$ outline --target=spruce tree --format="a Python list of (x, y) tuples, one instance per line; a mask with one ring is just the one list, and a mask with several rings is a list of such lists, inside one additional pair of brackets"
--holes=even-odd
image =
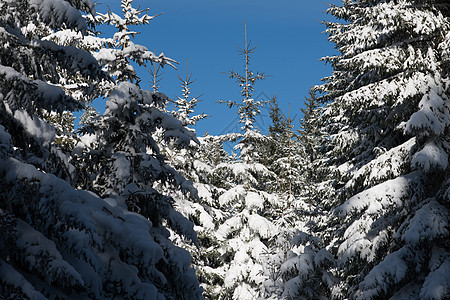
[(242, 124), (241, 131), (242, 133), (230, 135), (230, 139), (234, 141), (240, 140), (234, 148), (239, 151), (239, 158), (246, 163), (258, 162), (258, 144), (264, 143), (265, 137), (261, 135), (255, 124), (256, 118), (260, 113), (260, 107), (264, 105), (265, 101), (253, 99), (254, 86), (258, 80), (264, 80), (267, 76), (263, 73), (256, 72), (256, 74), (250, 70), (250, 62), (251, 54), (255, 51), (256, 47), (251, 48), (251, 41), (247, 41), (247, 28), (245, 23), (245, 35), (244, 48), (238, 48), (240, 53), (244, 58), (244, 69), (242, 74), (231, 70), (227, 73), (231, 79), (235, 79), (237, 84), (242, 88), (241, 91), (242, 100), (237, 101), (231, 100), (226, 101), (220, 100), (219, 102), (228, 105), (229, 108), (238, 107), (239, 123)]
[[(188, 147), (179, 147), (173, 143), (173, 139), (166, 141), (159, 139), (161, 148), (167, 163), (190, 181), (198, 193), (194, 197), (190, 194), (159, 184), (155, 185), (156, 189), (172, 197), (174, 201), (173, 206), (192, 222), (198, 238), (198, 244), (191, 243), (182, 235), (172, 232), (171, 239), (175, 244), (189, 251), (192, 256), (192, 262), (201, 285), (204, 289), (203, 296), (208, 299), (214, 299), (224, 295), (223, 287), (225, 272), (225, 263), (221, 249), (224, 243), (218, 240), (216, 232), (220, 225), (229, 215), (221, 210), (218, 198), (225, 191), (214, 185), (217, 181), (214, 175), (214, 167), (227, 160), (228, 155), (223, 148), (223, 141), (220, 137), (207, 135), (198, 139), (200, 143), (190, 143)], [(194, 132), (197, 122), (209, 116), (205, 114), (196, 115), (196, 107), (200, 97), (191, 97), (191, 86), (195, 81), (187, 72), (187, 59), (186, 61), (186, 73), (184, 78), (178, 76), (182, 89), (182, 96), (178, 96), (170, 113), (177, 118), (184, 125)]]
[[(283, 170), (281, 165), (276, 163), (280, 158), (284, 156), (284, 152), (285, 148), (281, 145), (285, 145), (286, 137), (287, 130), (286, 129), (287, 125), (285, 121), (285, 117), (280, 108), (276, 96), (273, 96), (269, 102), (270, 107), (269, 114), (272, 123), (269, 127), (269, 139), (267, 143), (265, 148), (264, 159), (264, 163), (269, 169), (277, 174), (282, 174)], [(281, 178), (279, 179), (277, 178), (276, 182), (272, 183), (274, 189), (278, 189), (281, 185)]]
[(245, 43), (244, 48), (240, 48), (240, 53), (244, 58), (244, 70), (242, 74), (232, 71), (228, 73), (231, 79), (235, 79), (241, 90), (241, 99), (237, 101), (219, 101), (226, 104), (231, 108), (238, 107), (239, 122), (242, 126), (241, 132), (227, 134), (222, 138), (237, 142), (235, 149), (239, 151), (238, 157), (230, 162), (225, 162), (216, 166), (213, 174), (216, 186), (222, 190), (218, 198), (219, 209), (224, 212), (225, 220), (218, 226), (216, 237), (220, 244), (218, 251), (222, 257), (221, 263), (223, 286), (221, 297), (236, 299), (254, 299), (263, 296), (263, 283), (269, 275), (268, 264), (272, 240), (278, 233), (278, 227), (273, 223), (272, 212), (279, 203), (278, 197), (267, 192), (269, 183), (276, 176), (263, 163), (263, 146), (269, 139), (260, 133), (255, 123), (261, 107), (265, 101), (253, 99), (254, 86), (257, 81), (266, 78), (263, 73), (253, 73), (250, 69), (250, 55), (255, 50), (249, 44), (245, 30)]
[(327, 134), (324, 130), (323, 123), (321, 116), (323, 109), (314, 91), (310, 91), (304, 102), (305, 108), (301, 108), (301, 112), (303, 113), (303, 117), (300, 121), (300, 126), (298, 138), (302, 161), (301, 174), (300, 178), (303, 186), (303, 196), (307, 202), (316, 206), (320, 206), (320, 192), (321, 188), (319, 183), (324, 181), (327, 177), (326, 162), (326, 154), (328, 150), (327, 145)]
[[(320, 233), (324, 251), (330, 251), (333, 256), (327, 254), (328, 266), (318, 264), (316, 254), (310, 264), (314, 272), (304, 275), (300, 266), (296, 282), (303, 283), (319, 277), (317, 271), (325, 266), (325, 274), (332, 273), (339, 281), (322, 276), (323, 295), (331, 298), (372, 299), (446, 299), (450, 296), (449, 261), (449, 230), (448, 226), (449, 180), (449, 93), (448, 52), (450, 25), (448, 17), (448, 5), (443, 1), (361, 1), (343, 1), (342, 6), (331, 6), (327, 12), (344, 22), (327, 23), (329, 38), (337, 47), (340, 54), (325, 58), (333, 67), (334, 71), (318, 89), (324, 94), (320, 99), (326, 105), (321, 118), (328, 133), (332, 149), (327, 163), (333, 179), (322, 183), (328, 191), (321, 203), (332, 212), (328, 221), (328, 228)], [(285, 293), (292, 297), (304, 295), (300, 285), (293, 284)]]
[(326, 164), (327, 136), (322, 125), (321, 115), (322, 109), (314, 92), (310, 90), (310, 95), (305, 101), (305, 108), (300, 109), (304, 116), (300, 121), (300, 129), (297, 138), (298, 152), (296, 165), (298, 174), (297, 178), (300, 187), (294, 200), (290, 201), (291, 205), (290, 215), (293, 220), (285, 226), (284, 232), (289, 245), (285, 251), (285, 259), (281, 258), (278, 262), (278, 276), (266, 285), (272, 286), (272, 294), (289, 299), (313, 299), (328, 298), (330, 294), (330, 289), (337, 281), (331, 270), (336, 266), (334, 258), (327, 249), (321, 234), (329, 225), (324, 210), (323, 198), (329, 197), (329, 188), (326, 184), (328, 177)]
[(156, 93), (159, 91), (160, 87), (160, 83), (162, 80), (163, 73), (160, 73), (161, 67), (161, 65), (159, 64), (152, 64), (151, 66), (147, 68), (148, 71), (150, 75), (151, 79), (150, 84), (151, 82), (151, 88), (154, 93)]
[(222, 250), (225, 244), (217, 238), (217, 231), (220, 225), (229, 217), (229, 213), (223, 210), (219, 203), (219, 197), (226, 191), (214, 185), (218, 181), (214, 174), (215, 164), (223, 163), (228, 155), (216, 137), (207, 135), (199, 139), (199, 144), (191, 143), (189, 147), (180, 149), (176, 147), (165, 153), (173, 155), (166, 158), (168, 163), (185, 177), (190, 180), (197, 191), (197, 197), (172, 189), (165, 188), (160, 185), (155, 187), (159, 190), (164, 191), (174, 199), (174, 207), (191, 221), (197, 234), (198, 244), (194, 245), (181, 235), (176, 233), (171, 233), (171, 239), (177, 245), (189, 251), (192, 256), (192, 262), (201, 285), (204, 289), (203, 296), (208, 299), (215, 299), (225, 294), (223, 287), (226, 268), (226, 262)]
[(140, 79), (133, 66), (130, 62), (132, 61), (141, 66), (146, 66), (147, 63), (158, 63), (162, 68), (166, 65), (174, 66), (175, 61), (169, 58), (165, 57), (163, 53), (157, 56), (146, 47), (142, 45), (135, 44), (132, 40), (139, 32), (134, 31), (129, 27), (148, 24), (152, 20), (161, 14), (152, 16), (147, 13), (148, 9), (143, 10), (133, 7), (133, 0), (122, 0), (121, 5), (123, 18), (110, 10), (105, 14), (98, 14), (95, 19), (99, 23), (112, 25), (117, 29), (117, 33), (108, 42), (110, 47), (101, 49), (96, 56), (96, 57), (107, 72), (115, 78), (117, 82), (125, 81), (129, 81), (133, 83), (139, 84)]
[[(59, 299), (63, 298), (102, 299), (117, 297), (132, 299), (162, 299), (166, 298), (195, 299), (202, 295), (187, 252), (174, 246), (168, 238), (168, 233), (161, 219), (165, 218), (172, 227), (189, 231), (189, 222), (171, 207), (169, 198), (150, 189), (143, 190), (141, 175), (151, 179), (151, 163), (164, 169), (164, 164), (158, 164), (158, 157), (142, 154), (143, 145), (152, 141), (141, 132), (159, 125), (174, 132), (185, 144), (194, 137), (177, 120), (162, 113), (150, 104), (160, 99), (128, 82), (115, 85), (93, 56), (82, 47), (59, 45), (47, 36), (61, 29), (79, 31), (87, 36), (88, 26), (79, 9), (95, 15), (94, 3), (88, 1), (10, 1), (0, 3), (0, 16), (2, 47), (0, 58), (1, 79), (0, 138), (0, 195), (0, 298)], [(107, 112), (101, 117), (104, 123), (98, 125), (99, 116), (88, 121), (97, 139), (90, 142), (106, 148), (84, 147), (78, 142), (72, 154), (55, 142), (55, 132), (47, 117), (82, 108), (84, 103), (74, 95), (86, 95), (84, 99), (91, 99), (93, 93), (98, 93), (102, 81), (112, 82)], [(135, 206), (129, 209), (123, 200), (130, 200), (132, 204), (139, 204), (148, 200), (156, 206), (151, 215), (144, 216), (131, 212)], [(81, 173), (73, 164), (76, 156), (85, 163), (92, 157), (92, 165), (87, 163), (86, 173), (93, 176), (79, 180), (72, 176)], [(91, 185), (89, 180), (104, 172), (109, 167), (111, 177), (105, 176), (100, 184)], [(135, 138), (130, 148), (130, 139), (123, 139), (113, 145), (104, 142), (121, 136), (125, 138)], [(116, 134), (101, 135), (116, 125), (121, 128)], [(173, 180), (182, 180), (180, 175), (171, 170)], [(97, 158), (104, 163), (98, 172)], [(130, 112), (135, 119), (125, 119)], [(134, 120), (136, 127), (129, 126)], [(125, 199), (125, 190), (130, 194)]]
[(299, 195), (302, 186), (300, 170), (300, 166), (303, 162), (301, 156), (298, 136), (294, 130), (294, 123), (295, 117), (290, 117), (290, 104), (289, 111), (287, 116), (280, 111), (276, 98), (271, 99), (270, 115), (272, 124), (269, 128), (269, 139), (265, 146), (267, 159), (264, 161), (270, 170), (279, 175), (271, 188), (278, 193), (284, 194), (288, 197), (296, 195)]
[(193, 113), (196, 106), (200, 100), (201, 95), (196, 97), (191, 97), (191, 86), (196, 80), (192, 78), (192, 74), (188, 76), (187, 65), (187, 58), (186, 60), (186, 70), (185, 78), (180, 77), (179, 75), (177, 76), (181, 84), (182, 90), (182, 97), (177, 96), (177, 99), (174, 104), (174, 108), (172, 114), (180, 120), (184, 126), (195, 125), (198, 121), (208, 117), (205, 113), (198, 115), (192, 116), (191, 114)]

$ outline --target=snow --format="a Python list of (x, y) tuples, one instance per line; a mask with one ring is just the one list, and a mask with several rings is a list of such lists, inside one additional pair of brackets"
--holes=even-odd
[(216, 167), (215, 172), (221, 172), (225, 173), (227, 177), (231, 177), (238, 181), (239, 184), (249, 184), (247, 183), (255, 184), (257, 183), (254, 174), (258, 174), (259, 177), (270, 176), (276, 176), (263, 165), (259, 163), (247, 163), (238, 161), (231, 163), (221, 163)]
[(443, 88), (436, 86), (437, 79), (434, 79), (429, 85), (431, 90), (424, 95), (419, 103), (419, 110), (413, 114), (407, 122), (406, 131), (412, 133), (416, 132), (418, 130), (424, 130), (429, 133), (427, 134), (442, 135), (450, 124), (450, 106), (448, 97), (444, 93)]
[(394, 300), (415, 299), (421, 299), (419, 295), (420, 291), (420, 287), (416, 282), (412, 282), (404, 286), (398, 291), (394, 293), (394, 295), (388, 300)]
[[(328, 31), (342, 55), (329, 58), (336, 70), (320, 90), (332, 100), (319, 120), (331, 125), (325, 164), (329, 166), (327, 177), (319, 186), (314, 204), (305, 204), (302, 197), (284, 195), (270, 186), (278, 177), (258, 161), (255, 141), (267, 143), (266, 137), (253, 128), (261, 103), (248, 96), (241, 103), (230, 101), (229, 106), (237, 106), (244, 132), (210, 139), (212, 153), (227, 138), (236, 142), (241, 155), (238, 159), (217, 156), (215, 163), (199, 159), (197, 150), (195, 132), (185, 127), (191, 108), (178, 111), (180, 119), (168, 115), (164, 106), (169, 100), (165, 95), (142, 90), (135, 82), (140, 82), (132, 63), (144, 65), (148, 62), (171, 65), (173, 61), (131, 41), (137, 31), (129, 30), (128, 25), (147, 24), (153, 17), (131, 6), (132, 0), (122, 0), (124, 18), (114, 13), (82, 17), (75, 5), (94, 12), (93, 1), (29, 0), (30, 10), (23, 25), (15, 16), (21, 7), (5, 4), (8, 29), (0, 28), (0, 37), (29, 49), (22, 54), (25, 62), (51, 63), (34, 53), (65, 58), (37, 81), (40, 66), (24, 66), (22, 61), (12, 62), (15, 68), (0, 66), (0, 79), (4, 81), (0, 96), (4, 104), (3, 120), (14, 120), (14, 125), (0, 124), (0, 181), (11, 190), (5, 189), (7, 213), (0, 210), (1, 223), (9, 242), (1, 245), (0, 284), (16, 289), (32, 299), (40, 299), (58, 288), (100, 299), (112, 297), (136, 299), (195, 298), (201, 294), (189, 252), (172, 245), (174, 240), (189, 249), (200, 272), (216, 283), (204, 285), (225, 293), (217, 297), (244, 299), (287, 297), (313, 299), (326, 295), (337, 298), (367, 299), (391, 296), (395, 298), (448, 298), (450, 260), (446, 243), (449, 233), (447, 200), (450, 194), (448, 171), (450, 142), (446, 134), (450, 125), (449, 80), (441, 69), (448, 61), (448, 21), (439, 10), (410, 5), (409, 1), (344, 1), (342, 9), (332, 8), (345, 24), (331, 25)], [(105, 114), (91, 121), (92, 135), (74, 136), (75, 148), (71, 154), (55, 143), (55, 128), (38, 116), (42, 109), (53, 117), (59, 112), (81, 108), (74, 99), (88, 101), (83, 91), (88, 89), (108, 99)], [(88, 36), (86, 20), (113, 24), (118, 30), (110, 40)], [(153, 201), (146, 216), (127, 211), (127, 201), (132, 195), (141, 200)], [(188, 148), (171, 152), (179, 165), (167, 166), (162, 157), (168, 141)], [(238, 73), (231, 72), (245, 92), (252, 91), (252, 82), (264, 76), (250, 72), (251, 82), (246, 84)], [(24, 133), (34, 139), (39, 149), (21, 140)], [(39, 41), (40, 30), (55, 31), (67, 27)], [(181, 164), (186, 177), (199, 182), (193, 183), (175, 171)], [(273, 285), (272, 295), (263, 295), (263, 286)], [(192, 295), (169, 295), (172, 287), (178, 292)], [(102, 79), (111, 79), (108, 84), (97, 86)], [(96, 190), (104, 199), (82, 188)], [(184, 97), (190, 93), (187, 84), (183, 89)], [(196, 230), (202, 236), (200, 249)], [(89, 183), (78, 183), (77, 175)], [(98, 62), (106, 73), (100, 72)]]
[(194, 182), (194, 187), (197, 189), (199, 197), (202, 198), (207, 199), (212, 199), (212, 193), (210, 189), (209, 190), (208, 185), (198, 183)]
[(434, 240), (441, 237), (448, 236), (449, 232), (447, 228), (449, 218), (448, 211), (434, 199), (429, 199), (424, 201), (429, 203), (424, 204), (421, 208), (416, 211), (414, 217), (409, 222), (409, 224), (402, 236), (403, 240), (413, 245), (424, 242), (427, 240)]
[[(7, 213), (0, 210), (2, 235), (0, 239), (2, 257), (0, 261), (0, 294), (17, 293), (8, 296), (42, 299), (43, 295), (56, 298), (105, 298), (152, 299), (176, 298), (178, 292), (190, 299), (201, 298), (201, 291), (187, 251), (173, 245), (162, 219), (194, 240), (196, 238), (192, 223), (172, 208), (170, 198), (151, 189), (152, 181), (159, 180), (171, 183), (177, 188), (186, 189), (191, 184), (175, 171), (165, 165), (151, 136), (155, 126), (167, 127), (167, 138), (175, 137), (186, 144), (195, 139), (195, 134), (181, 125), (177, 120), (151, 105), (159, 101), (153, 94), (129, 83), (123, 82), (114, 88), (114, 80), (100, 69), (97, 59), (87, 51), (99, 51), (97, 58), (126, 61), (122, 54), (133, 55), (137, 62), (147, 59), (170, 63), (164, 56), (156, 57), (142, 46), (130, 43), (120, 51), (102, 52), (101, 48), (110, 46), (105, 40), (88, 37), (96, 29), (89, 30), (80, 10), (95, 13), (95, 4), (90, 0), (65, 1), (61, 0), (30, 0), (20, 4), (8, 0), (0, 5), (3, 16), (0, 35), (12, 54), (10, 60), (3, 62), (15, 67), (0, 66), (1, 87), (0, 96), (4, 104), (1, 119), (12, 124), (0, 124), (0, 163), (1, 183), (11, 189), (3, 192)], [(61, 124), (59, 112), (71, 123), (70, 112), (84, 106), (76, 101), (90, 102), (93, 97), (104, 97), (110, 99), (105, 118), (98, 117), (88, 125), (95, 134), (81, 138), (69, 124)], [(126, 188), (135, 191), (143, 186), (148, 187), (150, 191), (141, 199), (155, 202), (152, 221), (141, 215), (128, 211), (119, 190)], [(155, 178), (141, 177), (136, 170), (145, 169), (146, 162), (149, 168), (156, 166), (155, 170), (145, 170), (156, 174)], [(126, 130), (132, 141), (121, 139), (112, 146), (106, 143)], [(42, 34), (67, 29), (42, 39)], [(71, 142), (77, 143), (77, 147), (70, 154)], [(152, 18), (148, 16), (137, 21), (147, 22)], [(206, 215), (202, 220), (213, 223)], [(91, 191), (102, 193), (103, 199)], [(56, 123), (56, 131), (50, 124)], [(130, 182), (136, 183), (134, 189)], [(148, 148), (152, 153), (145, 153)]]
[[(385, 99), (389, 99), (390, 97), (395, 96), (396, 105), (401, 104), (409, 98), (418, 94), (424, 94), (428, 92), (429, 86), (433, 86), (437, 84), (432, 76), (428, 76), (421, 72), (413, 72), (411, 75), (405, 78), (400, 78), (394, 83), (391, 78), (384, 79), (376, 82), (368, 84), (344, 94), (336, 99), (337, 103), (345, 103), (346, 106), (355, 105), (356, 107), (365, 106), (370, 107), (375, 105), (381, 107), (387, 104)], [(370, 97), (367, 95), (375, 95)]]
[(329, 262), (333, 263), (335, 259), (334, 258), (332, 254), (326, 249), (320, 249), (314, 256), (314, 262), (315, 266), (321, 266), (325, 262)]
[(382, 213), (382, 208), (387, 208), (393, 205), (399, 207), (402, 205), (401, 199), (409, 194), (409, 191), (412, 186), (417, 183), (418, 178), (420, 177), (421, 172), (417, 171), (406, 175), (400, 176), (394, 179), (386, 181), (353, 196), (335, 210), (336, 214), (343, 217), (348, 214), (361, 211), (365, 209), (376, 215)]
[[(442, 258), (441, 262), (438, 267), (434, 267), (430, 268), (431, 272), (430, 273), (425, 280), (420, 294), (421, 299), (445, 299), (450, 293), (449, 286), (450, 288), (450, 276), (449, 272), (450, 268), (450, 258), (447, 253), (444, 254)], [(433, 259), (430, 261), (433, 262)]]
[(248, 216), (248, 224), (250, 228), (251, 229), (260, 236), (265, 239), (267, 239), (271, 237), (276, 235), (278, 231), (278, 228), (267, 219), (257, 214), (252, 214)]
[(197, 234), (194, 230), (194, 224), (179, 212), (174, 210), (175, 209), (169, 209), (168, 221), (172, 228), (183, 234), (183, 235), (189, 239), (198, 247), (197, 238)]
[(126, 182), (129, 177), (130, 177), (131, 173), (130, 171), (131, 165), (130, 161), (127, 159), (125, 154), (123, 153), (117, 153), (113, 155), (113, 157), (114, 161), (113, 166), (116, 172), (116, 173), (115, 177), (120, 178)]
[(408, 266), (404, 258), (405, 256), (410, 255), (409, 250), (405, 248), (401, 248), (401, 249), (386, 256), (386, 257), (383, 261), (373, 268), (360, 284), (359, 289), (356, 294), (357, 295), (356, 299), (359, 300), (368, 299), (366, 300), (372, 299), (372, 297), (380, 294), (380, 292), (387, 292), (388, 287), (393, 284), (397, 284), (407, 276)]
[(0, 125), (0, 149), (3, 148), (9, 148), (9, 147), (11, 144), (11, 135), (7, 132), (6, 131), (4, 126), (2, 125)]
[(442, 170), (446, 170), (448, 166), (449, 159), (447, 151), (432, 141), (426, 144), (421, 150), (414, 154), (411, 164), (422, 169), (427, 172), (434, 168), (440, 169)]
[[(416, 144), (416, 138), (414, 137), (398, 146), (394, 147), (382, 153), (359, 169), (354, 173), (353, 178), (346, 183), (346, 187), (350, 187), (363, 179), (365, 185), (369, 186), (377, 183), (383, 180), (389, 179), (400, 175), (405, 162), (409, 158), (409, 154)], [(339, 170), (342, 172), (351, 168), (349, 167), (340, 166)]]
[(287, 258), (282, 264), (280, 268), (280, 272), (283, 273), (289, 273), (293, 271), (291, 270), (298, 270), (298, 264), (299, 260), (297, 255), (292, 253), (294, 255), (292, 256)]
[[(42, 40), (47, 41), (53, 41), (62, 46), (75, 45), (79, 46), (82, 48), (86, 48), (96, 50), (100, 52), (107, 43), (112, 43), (113, 41), (112, 39), (104, 38), (88, 35), (84, 35), (80, 32), (68, 29), (60, 30), (53, 33), (43, 38)], [(82, 17), (88, 18), (91, 15), (86, 15)]]
[[(140, 215), (125, 211), (119, 206), (110, 206), (107, 201), (101, 199), (89, 192), (74, 190), (68, 183), (49, 174), (42, 173), (32, 166), (13, 159), (0, 163), (0, 171), (6, 173), (6, 181), (12, 183), (23, 180), (39, 182), (42, 206), (48, 201), (55, 201), (58, 217), (73, 228), (62, 235), (69, 239), (65, 244), (71, 250), (62, 256), (55, 247), (55, 243), (50, 241), (40, 233), (30, 228), (24, 223), (19, 223), (20, 233), (17, 245), (20, 249), (24, 249), (29, 267), (36, 271), (44, 272), (50, 276), (60, 276), (67, 279), (66, 283), (78, 281), (80, 285), (89, 284), (103, 284), (98, 279), (98, 272), (111, 268), (112, 273), (101, 275), (122, 283), (126, 288), (127, 284), (132, 285), (128, 291), (131, 297), (138, 295), (154, 297), (155, 288), (151, 285), (142, 282), (137, 276), (138, 268), (154, 268), (155, 264), (165, 258), (165, 252), (152, 235), (153, 226), (150, 221)], [(178, 252), (173, 250), (172, 258), (178, 265), (178, 272), (188, 282), (195, 277), (186, 269), (190, 262), (188, 254), (180, 255), (181, 248)], [(115, 257), (120, 253), (128, 256), (128, 264), (116, 262)], [(39, 269), (35, 269), (46, 256), (52, 259)], [(80, 261), (71, 266), (67, 262), (77, 262), (76, 253), (81, 254)], [(171, 214), (172, 222), (180, 222), (176, 214)], [(46, 272), (47, 268), (59, 270)], [(85, 271), (93, 268), (97, 272)], [(49, 283), (56, 279), (49, 278)], [(95, 290), (97, 286), (90, 287)], [(169, 248), (174, 246), (164, 245)]]
[(235, 289), (233, 293), (233, 299), (246, 300), (250, 300), (255, 299), (256, 295), (252, 287), (245, 283), (240, 283)]
[(225, 221), (224, 223), (220, 225), (217, 231), (217, 236), (219, 240), (226, 241), (229, 234), (238, 229), (239, 229), (242, 222), (241, 220), (241, 216), (233, 216)]
[(98, 60), (100, 64), (106, 64), (106, 62), (112, 62), (116, 60), (117, 58), (117, 52), (115, 49), (111, 49), (101, 48), (100, 50), (92, 54), (93, 55), (97, 61)]
[[(12, 183), (17, 178), (22, 178), (30, 180), (39, 178), (38, 175), (37, 169), (33, 166), (28, 164), (22, 164), (18, 161), (14, 159), (11, 159), (10, 162), (9, 168), (5, 170), (6, 174), (5, 178), (6, 182)], [(4, 170), (5, 166), (0, 165)]]
[(363, 213), (348, 226), (345, 231), (343, 237), (344, 239), (338, 248), (338, 252), (344, 260), (351, 260), (355, 254), (359, 254), (360, 257), (371, 261), (375, 259), (378, 248), (383, 246), (388, 240), (389, 235), (387, 231), (383, 230), (380, 224), (385, 222), (383, 214), (393, 208), (399, 212), (404, 204), (402, 200), (407, 198), (410, 194), (413, 187), (417, 188), (421, 173), (417, 171), (384, 182), (354, 196), (349, 199), (335, 210), (335, 213), (341, 217), (348, 219), (355, 213)]
[(241, 195), (245, 194), (245, 187), (242, 185), (238, 185), (228, 190), (219, 197), (219, 204), (224, 207), (230, 205), (230, 203), (238, 202), (238, 200), (240, 200), (244, 197)]
[[(34, 109), (34, 106), (38, 106), (46, 105), (47, 109), (48, 107), (60, 112), (67, 109), (72, 110), (76, 108), (81, 108), (81, 104), (75, 102), (69, 97), (65, 93), (60, 87), (50, 84), (40, 80), (32, 80), (26, 76), (18, 72), (13, 68), (0, 65), (0, 74), (4, 76), (7, 81), (15, 82), (12, 90), (8, 90), (8, 96), (3, 100), (7, 105), (6, 109), (11, 113), (22, 108), (28, 110)], [(22, 94), (23, 90), (28, 90), (28, 95), (22, 97), (25, 99), (16, 99), (13, 92), (15, 87), (20, 88)], [(21, 117), (25, 118), (21, 112)], [(30, 97), (33, 99), (26, 99)]]
[(264, 203), (265, 199), (260, 194), (255, 192), (250, 191), (246, 194), (245, 199), (245, 203), (248, 210), (257, 209), (262, 210), (264, 207)]
[(212, 172), (212, 167), (205, 163), (201, 161), (197, 160), (195, 160), (194, 163), (194, 168), (200, 172), (203, 172), (207, 174)]
[(28, 270), (41, 275), (45, 278), (47, 282), (54, 282), (61, 278), (65, 278), (66, 281), (63, 285), (77, 285), (82, 286), (84, 284), (80, 274), (70, 265), (62, 259), (62, 256), (53, 242), (48, 240), (44, 235), (30, 227), (29, 225), (22, 221), (18, 221), (16, 228), (16, 232), (19, 237), (16, 241), (17, 249), (23, 253), (21, 254), (25, 257), (24, 262)]
[(40, 292), (36, 291), (34, 287), (14, 268), (10, 265), (0, 258), (0, 282), (18, 289), (22, 290), (26, 296), (33, 300), (46, 300), (47, 298), (43, 296)]
[[(46, 22), (46, 23), (54, 28), (62, 27), (64, 23), (68, 25), (68, 27), (75, 28), (80, 31), (85, 32), (87, 29), (86, 23), (79, 10), (75, 8), (69, 3), (65, 1), (59, 0), (29, 0), (30, 7), (37, 11), (42, 21)], [(84, 3), (89, 7), (95, 11), (93, 1), (85, 0)]]

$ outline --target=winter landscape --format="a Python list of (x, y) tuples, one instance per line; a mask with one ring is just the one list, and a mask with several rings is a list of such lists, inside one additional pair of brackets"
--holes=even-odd
[[(253, 54), (258, 50), (247, 35), (247, 24), (241, 24), (244, 35), (235, 54), (241, 69), (226, 71), (223, 79), (235, 82), (237, 91), (233, 99), (216, 99), (224, 109), (236, 115), (237, 130), (219, 134), (196, 134), (197, 123), (215, 117), (197, 109), (200, 99), (190, 91), (196, 78), (187, 71), (178, 75), (179, 91), (165, 90), (161, 82), (164, 70), (187, 66), (188, 62), (149, 50), (155, 45), (136, 43), (136, 37), (160, 17), (130, 0), (121, 0), (119, 9), (97, 6), (93, 0), (0, 0), (0, 263), (0, 299), (446, 299), (450, 299), (450, 246), (449, 231), (450, 179), (450, 3), (446, 0), (342, 0), (324, 13), (334, 20), (324, 22), (324, 36), (337, 50), (321, 60), (332, 68), (321, 84), (309, 87), (307, 99), (296, 99), (301, 116), (283, 112), (276, 95), (263, 99), (255, 97), (269, 75), (255, 70), (264, 70), (264, 62), (253, 62)], [(262, 129), (255, 123), (263, 108), (269, 112), (270, 124)], [(151, 82), (141, 80), (143, 69)]]

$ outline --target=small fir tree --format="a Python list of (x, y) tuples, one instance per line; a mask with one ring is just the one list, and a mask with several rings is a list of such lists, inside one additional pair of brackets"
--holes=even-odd
[(182, 90), (182, 97), (177, 96), (177, 100), (175, 101), (173, 110), (172, 114), (180, 120), (184, 126), (195, 125), (200, 120), (204, 119), (208, 117), (208, 115), (203, 113), (203, 114), (193, 116), (191, 115), (200, 100), (199, 99), (202, 95), (195, 97), (190, 96), (191, 92), (191, 86), (196, 80), (192, 78), (192, 74), (188, 76), (187, 65), (187, 58), (186, 60), (186, 71), (185, 78), (181, 78), (179, 75), (177, 76), (181, 84)]
[(242, 101), (235, 101), (231, 100), (225, 101), (221, 100), (218, 102), (226, 104), (230, 107), (228, 108), (236, 107), (238, 108), (239, 122), (243, 126), (241, 128), (242, 134), (235, 135), (230, 135), (230, 139), (234, 141), (239, 140), (239, 141), (235, 147), (235, 149), (239, 150), (241, 160), (248, 163), (257, 161), (258, 143), (262, 143), (265, 138), (259, 132), (255, 124), (256, 118), (260, 113), (260, 107), (266, 102), (262, 100), (256, 100), (252, 98), (254, 90), (254, 86), (258, 80), (264, 80), (267, 76), (263, 73), (255, 73), (250, 70), (250, 55), (255, 51), (256, 47), (251, 48), (251, 42), (247, 40), (247, 28), (245, 22), (245, 41), (244, 48), (239, 48), (240, 55), (244, 55), (244, 73), (241, 74), (232, 70), (228, 72), (230, 78), (235, 79), (237, 83), (242, 89), (241, 91)]
[(217, 188), (225, 189), (218, 198), (218, 208), (224, 212), (224, 219), (217, 230), (216, 237), (221, 246), (217, 250), (222, 256), (221, 268), (224, 287), (220, 297), (236, 299), (253, 299), (263, 296), (263, 283), (269, 275), (268, 262), (269, 251), (273, 237), (277, 235), (278, 227), (272, 222), (274, 217), (271, 213), (280, 203), (279, 198), (266, 191), (269, 183), (276, 175), (261, 163), (264, 145), (268, 139), (258, 131), (255, 125), (256, 117), (260, 112), (260, 108), (264, 101), (254, 100), (252, 95), (256, 81), (264, 79), (264, 74), (260, 73), (254, 74), (250, 69), (250, 55), (254, 50), (247, 41), (247, 36), (245, 31), (245, 47), (239, 50), (244, 57), (244, 75), (231, 71), (229, 72), (230, 78), (235, 79), (241, 88), (242, 101), (219, 101), (228, 104), (229, 108), (238, 107), (239, 123), (242, 124), (241, 132), (228, 134), (221, 138), (237, 142), (236, 148), (239, 152), (238, 160), (222, 163), (215, 167), (213, 174)]

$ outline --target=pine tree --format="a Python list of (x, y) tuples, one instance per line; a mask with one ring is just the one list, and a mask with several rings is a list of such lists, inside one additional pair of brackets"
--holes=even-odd
[[(322, 295), (334, 298), (369, 299), (446, 299), (450, 296), (448, 268), (449, 246), (448, 214), (449, 188), (449, 131), (450, 119), (448, 91), (449, 32), (448, 5), (440, 1), (362, 1), (343, 1), (342, 7), (331, 6), (327, 12), (344, 21), (327, 23), (329, 39), (336, 44), (339, 54), (324, 59), (332, 64), (334, 71), (318, 89), (324, 93), (320, 100), (327, 105), (321, 115), (332, 146), (328, 164), (334, 180), (322, 182), (328, 191), (321, 203), (333, 213), (328, 220), (328, 229), (321, 232), (323, 251), (330, 251), (333, 256), (327, 255), (328, 264), (318, 265), (315, 255), (310, 265), (314, 271), (308, 275), (300, 274), (296, 279), (299, 283), (318, 278), (317, 268), (324, 268), (325, 274), (332, 273), (339, 281), (328, 279), (320, 283), (326, 289)], [(286, 293), (293, 297), (302, 295), (301, 285), (293, 285)]]

